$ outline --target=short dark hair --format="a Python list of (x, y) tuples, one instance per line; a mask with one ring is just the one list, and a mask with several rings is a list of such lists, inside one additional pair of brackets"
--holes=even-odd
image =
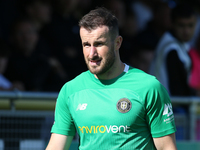
[(176, 21), (177, 18), (189, 18), (195, 15), (195, 12), (193, 8), (190, 4), (186, 3), (179, 3), (181, 4), (177, 4), (177, 6), (172, 9), (171, 14), (171, 20), (172, 22)]
[(90, 11), (89, 13), (82, 17), (83, 18), (79, 21), (79, 25), (80, 29), (82, 27), (88, 30), (93, 30), (104, 25), (109, 27), (109, 31), (113, 36), (115, 36), (119, 34), (118, 21), (118, 20), (115, 15), (113, 15), (110, 11), (103, 7), (100, 7)]

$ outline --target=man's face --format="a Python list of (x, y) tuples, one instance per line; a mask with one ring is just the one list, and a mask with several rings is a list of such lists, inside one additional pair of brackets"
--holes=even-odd
[(177, 18), (175, 22), (174, 20), (173, 27), (173, 29), (177, 38), (182, 42), (186, 42), (190, 40), (192, 37), (194, 33), (196, 23), (196, 19), (195, 16), (193, 16), (189, 18)]
[(111, 37), (109, 33), (109, 29), (107, 26), (103, 26), (101, 27), (96, 28), (98, 29), (92, 30), (90, 31), (82, 27), (81, 26), (80, 32), (80, 36), (82, 41), (83, 51), (84, 56), (86, 64), (91, 73), (95, 74), (96, 75), (102, 75), (110, 70), (115, 62), (116, 54), (114, 46), (114, 41), (111, 40)]

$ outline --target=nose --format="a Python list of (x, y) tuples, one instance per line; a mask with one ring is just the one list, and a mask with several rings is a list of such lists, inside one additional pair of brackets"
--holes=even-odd
[(97, 50), (95, 46), (91, 46), (90, 49), (90, 53), (89, 54), (90, 58), (94, 58), (92, 57), (97, 56)]

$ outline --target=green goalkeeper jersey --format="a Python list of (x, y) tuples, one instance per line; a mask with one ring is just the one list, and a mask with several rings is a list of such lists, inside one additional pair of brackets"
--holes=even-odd
[(84, 150), (156, 150), (153, 140), (153, 138), (161, 137), (176, 132), (171, 102), (166, 90), (154, 76), (149, 75), (138, 69), (127, 66), (125, 70), (120, 76), (110, 80), (97, 80), (90, 71), (86, 71), (71, 81), (66, 83), (62, 88), (58, 96), (55, 112), (55, 121), (51, 131), (53, 133), (72, 136), (77, 132), (80, 137), (80, 142), (79, 149)]

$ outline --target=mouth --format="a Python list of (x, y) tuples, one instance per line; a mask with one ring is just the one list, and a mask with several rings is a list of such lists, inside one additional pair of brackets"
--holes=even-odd
[(89, 64), (92, 66), (95, 66), (100, 65), (101, 61), (102, 60), (89, 60)]

